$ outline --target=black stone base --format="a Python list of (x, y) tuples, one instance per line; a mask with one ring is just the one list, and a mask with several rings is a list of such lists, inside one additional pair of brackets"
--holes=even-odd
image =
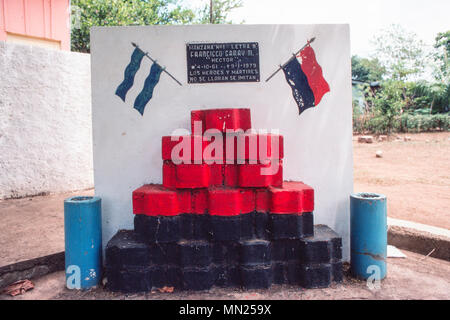
[[(182, 290), (207, 290), (213, 286), (228, 287), (242, 287), (247, 289), (268, 288), (272, 284), (285, 284), (296, 285), (306, 288), (328, 287), (332, 281), (341, 282), (343, 278), (342, 263), (342, 240), (333, 230), (323, 225), (314, 226), (313, 236), (297, 238), (291, 236), (300, 230), (304, 231), (303, 225), (298, 223), (287, 230), (278, 232), (279, 238), (273, 239), (273, 232), (283, 225), (287, 227), (292, 217), (267, 215), (269, 226), (263, 230), (270, 230), (270, 224), (276, 221), (277, 227), (271, 229), (272, 233), (266, 232), (259, 234), (268, 235), (265, 239), (254, 238), (256, 233), (255, 224), (261, 213), (233, 217), (214, 217), (203, 215), (209, 219), (199, 220), (195, 217), (148, 217), (135, 219), (136, 228), (141, 231), (120, 230), (106, 245), (106, 267), (107, 287), (112, 291), (135, 292), (147, 291), (167, 286)], [(195, 240), (194, 232), (183, 233), (183, 238), (190, 236), (193, 239), (181, 239), (181, 235), (167, 235), (168, 231), (174, 232), (186, 229), (183, 224), (187, 221), (193, 227), (189, 230), (195, 230), (194, 224), (202, 220), (204, 226), (210, 223), (213, 231), (216, 227), (217, 232), (207, 233)], [(244, 218), (251, 222), (249, 228), (240, 226)], [(153, 236), (148, 234), (149, 230), (156, 230)], [(160, 235), (160, 229), (165, 231)], [(220, 228), (221, 223), (226, 227)]]

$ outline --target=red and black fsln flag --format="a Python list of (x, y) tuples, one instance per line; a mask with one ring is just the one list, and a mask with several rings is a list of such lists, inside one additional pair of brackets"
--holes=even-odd
[[(318, 105), (324, 94), (330, 91), (329, 85), (323, 76), (321, 67), (316, 60), (314, 51), (310, 45), (307, 45), (297, 56), (292, 58), (283, 68), (286, 79), (292, 90), (293, 96), (298, 106), (300, 114), (307, 109)], [(297, 58), (301, 58), (301, 65), (299, 62)]]

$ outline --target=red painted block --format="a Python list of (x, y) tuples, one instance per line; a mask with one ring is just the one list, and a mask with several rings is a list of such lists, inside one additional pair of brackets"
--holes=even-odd
[(269, 212), (270, 206), (270, 194), (268, 189), (266, 188), (262, 188), (260, 189), (256, 189), (255, 192), (255, 198), (256, 196), (255, 203), (255, 207), (257, 212)]
[(167, 188), (175, 188), (176, 186), (176, 167), (172, 162), (168, 161), (164, 161), (163, 166), (163, 186)]
[(151, 216), (163, 215), (170, 216), (179, 214), (179, 205), (178, 196), (176, 191), (167, 189), (160, 185), (145, 185), (133, 191), (133, 214), (143, 214)]
[(213, 188), (208, 189), (208, 203), (209, 211), (210, 215), (229, 216), (239, 215), (241, 213), (242, 203), (242, 195), (239, 189)]
[(195, 121), (202, 121), (202, 134), (209, 129), (216, 129), (224, 133), (227, 129), (234, 130), (241, 129), (245, 131), (246, 130), (251, 128), (251, 122), (250, 109), (239, 108), (237, 109), (219, 109), (197, 110), (191, 111), (191, 127), (193, 134), (201, 134), (195, 131), (194, 125)]
[(227, 164), (225, 165), (224, 166), (224, 185), (230, 187), (237, 187), (238, 185), (238, 165)]
[(203, 214), (207, 212), (208, 208), (208, 190), (206, 189), (195, 189), (193, 190), (192, 191), (192, 213), (197, 214)]
[(273, 213), (288, 214), (308, 212), (313, 212), (314, 208), (314, 190), (310, 187), (300, 182), (285, 182), (282, 188), (269, 188), (271, 199), (270, 208), (270, 212)]
[(210, 181), (209, 185), (212, 186), (219, 186), (223, 185), (224, 177), (224, 165), (220, 164), (210, 164), (212, 165), (208, 165), (208, 166), (210, 170)]
[(201, 188), (208, 187), (210, 183), (210, 167), (206, 164), (181, 164), (176, 166), (176, 179), (175, 184), (176, 188)]
[(238, 185), (241, 187), (263, 187), (274, 186), (278, 187), (282, 186), (283, 181), (282, 166), (282, 160), (274, 160), (277, 162), (272, 165), (270, 165), (274, 162), (267, 164), (250, 164), (238, 165)]
[(314, 210), (314, 189), (311, 187), (307, 185), (302, 182), (292, 181), (287, 181), (283, 183), (283, 188), (298, 190), (302, 191), (302, 212), (313, 212)]
[(249, 213), (255, 211), (256, 204), (254, 203), (256, 202), (255, 193), (253, 189), (240, 189), (242, 203), (241, 204), (241, 212), (242, 214)]
[[(203, 153), (210, 141), (204, 140), (202, 136), (162, 136), (162, 160), (169, 160), (174, 162), (179, 161), (183, 163), (188, 163), (203, 162)], [(172, 152), (175, 147), (177, 148), (172, 156)]]
[(181, 213), (192, 213), (192, 199), (191, 190), (183, 189), (178, 189), (177, 191), (176, 189), (179, 211)]

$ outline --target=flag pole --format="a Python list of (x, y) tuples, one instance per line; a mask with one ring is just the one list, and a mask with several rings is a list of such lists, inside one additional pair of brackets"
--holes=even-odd
[(293, 59), (306, 47), (315, 40), (315, 37), (314, 37), (307, 41), (307, 42), (304, 46), (295, 53), (293, 55), (287, 62), (282, 65), (280, 65), (278, 69), (269, 76), (265, 81), (267, 82), (278, 72), (282, 69)]
[[(132, 45), (139, 50), (144, 53), (144, 55), (148, 58), (154, 63), (158, 64), (159, 65), (148, 53), (143, 51), (136, 43), (132, 42), (131, 43)], [(164, 72), (168, 75), (181, 86), (183, 85), (173, 76), (164, 68), (166, 67), (161, 67), (162, 71), (163, 72)]]

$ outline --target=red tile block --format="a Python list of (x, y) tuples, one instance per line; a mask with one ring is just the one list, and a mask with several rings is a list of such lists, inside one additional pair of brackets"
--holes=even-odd
[(257, 212), (269, 212), (270, 206), (270, 194), (268, 189), (266, 188), (262, 188), (260, 189), (256, 189), (255, 192), (255, 198), (256, 196), (255, 203), (255, 207)]
[(192, 213), (192, 199), (191, 190), (183, 189), (178, 189), (180, 190), (176, 190), (177, 194), (179, 210), (180, 213)]
[(191, 127), (193, 134), (201, 134), (195, 131), (194, 124), (195, 121), (202, 121), (202, 134), (209, 129), (216, 129), (224, 133), (227, 129), (234, 130), (241, 129), (245, 131), (246, 130), (251, 128), (251, 122), (250, 109), (240, 108), (238, 109), (219, 109), (197, 110), (191, 111)]
[(292, 181), (287, 181), (283, 183), (283, 188), (299, 190), (302, 192), (302, 212), (313, 212), (314, 210), (314, 189), (311, 187), (307, 185), (302, 182)]
[(242, 195), (239, 189), (211, 188), (208, 191), (208, 206), (210, 215), (229, 216), (239, 215), (241, 213), (242, 203)]
[(207, 212), (208, 208), (208, 190), (206, 189), (195, 189), (193, 190), (192, 191), (192, 213), (197, 214), (203, 214)]
[(176, 171), (175, 184), (176, 188), (202, 188), (210, 186), (210, 169), (208, 165), (204, 164), (181, 164), (176, 166)]
[(210, 181), (209, 185), (212, 186), (219, 186), (223, 185), (224, 179), (224, 165), (220, 164), (210, 164), (212, 165), (208, 165), (210, 169)]
[(223, 184), (226, 186), (231, 187), (237, 187), (238, 185), (238, 165), (232, 165), (227, 164), (225, 165), (224, 166), (224, 180)]
[(274, 164), (272, 169), (270, 170), (271, 164), (250, 164), (238, 165), (238, 185), (241, 187), (263, 187), (274, 186), (278, 187), (282, 186), (283, 181), (282, 166), (282, 162), (283, 161), (279, 160)]
[(240, 189), (242, 203), (241, 204), (241, 212), (242, 214), (249, 213), (255, 211), (256, 204), (254, 203), (256, 202), (255, 193), (253, 189)]
[[(165, 160), (176, 161), (180, 161), (184, 163), (195, 163), (194, 161), (203, 162), (203, 153), (206, 147), (210, 142), (205, 140), (204, 140), (202, 136), (191, 136), (162, 136), (162, 159)], [(172, 151), (179, 143), (183, 143), (183, 145), (177, 146), (181, 150), (176, 150), (172, 156)], [(190, 152), (190, 157), (188, 153), (185, 157), (185, 152)], [(185, 150), (189, 148), (189, 151)]]
[(160, 185), (145, 185), (133, 191), (132, 200), (133, 198), (133, 214), (143, 214), (151, 216), (162, 215), (170, 216), (179, 214), (179, 199), (176, 191), (167, 189)]
[(314, 190), (310, 187), (300, 182), (285, 182), (282, 188), (269, 188), (271, 198), (270, 207), (270, 212), (272, 213), (287, 214), (309, 212), (313, 212), (314, 208)]
[(175, 188), (176, 186), (176, 167), (172, 162), (168, 161), (164, 161), (163, 166), (163, 186), (167, 188)]

